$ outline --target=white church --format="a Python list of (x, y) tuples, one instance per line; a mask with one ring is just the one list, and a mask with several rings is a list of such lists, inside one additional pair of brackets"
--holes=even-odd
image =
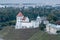
[(41, 22), (41, 17), (39, 16), (37, 16), (36, 20), (31, 20), (33, 21), (29, 22), (29, 18), (24, 16), (20, 11), (16, 17), (16, 24), (15, 29), (20, 29), (31, 28), (35, 28), (39, 27), (39, 25)]
[(60, 25), (57, 25), (49, 23), (49, 21), (44, 19), (46, 18), (44, 17), (37, 16), (36, 20), (33, 20), (29, 21), (29, 18), (24, 16), (20, 11), (16, 17), (16, 22), (15, 29), (22, 29), (31, 28), (35, 28), (39, 27), (39, 25), (42, 21), (43, 19), (43, 22), (46, 26), (45, 30), (46, 28), (46, 32), (48, 32), (50, 34), (60, 34)]

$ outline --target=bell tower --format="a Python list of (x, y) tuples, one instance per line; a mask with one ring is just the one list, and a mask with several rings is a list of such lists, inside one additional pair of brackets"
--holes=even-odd
[(39, 23), (41, 23), (41, 18), (38, 14), (36, 21)]
[(16, 24), (15, 29), (18, 29), (22, 28), (22, 25), (21, 25), (23, 17), (24, 17), (22, 13), (20, 11), (16, 17)]

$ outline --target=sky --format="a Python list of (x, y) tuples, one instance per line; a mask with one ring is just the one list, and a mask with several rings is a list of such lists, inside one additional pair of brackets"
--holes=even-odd
[(19, 4), (24, 3), (33, 3), (42, 4), (46, 5), (44, 4), (49, 5), (60, 4), (60, 0), (0, 0), (0, 3), (21, 3)]

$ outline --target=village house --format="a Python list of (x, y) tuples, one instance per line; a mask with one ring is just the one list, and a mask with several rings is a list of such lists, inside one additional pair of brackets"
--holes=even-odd
[(39, 27), (40, 22), (41, 24), (41, 20), (40, 16), (37, 16), (36, 20), (31, 20), (31, 22), (29, 22), (29, 18), (24, 16), (20, 11), (16, 17), (16, 24), (15, 29), (20, 29), (31, 28), (35, 28)]
[(46, 32), (48, 32), (50, 34), (60, 34), (60, 25), (52, 24), (50, 23), (46, 25)]

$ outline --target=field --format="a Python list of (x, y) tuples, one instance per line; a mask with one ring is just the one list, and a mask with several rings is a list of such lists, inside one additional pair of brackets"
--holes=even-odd
[(0, 39), (1, 37), (5, 40), (60, 40), (60, 35), (55, 35), (49, 34), (38, 29), (39, 28), (32, 29), (34, 28), (30, 29), (17, 29), (19, 30), (12, 28), (14, 27), (8, 27), (4, 28), (4, 29), (0, 31)]
[(4, 32), (1, 33), (5, 33), (1, 35), (5, 36), (2, 38), (5, 40), (27, 40), (31, 37), (40, 30), (37, 28), (33, 29), (35, 28), (29, 29), (15, 29), (11, 27), (7, 27), (7, 29), (6, 27)]
[(54, 35), (46, 33), (42, 31), (40, 31), (36, 33), (29, 39), (27, 40), (60, 40), (60, 35)]

